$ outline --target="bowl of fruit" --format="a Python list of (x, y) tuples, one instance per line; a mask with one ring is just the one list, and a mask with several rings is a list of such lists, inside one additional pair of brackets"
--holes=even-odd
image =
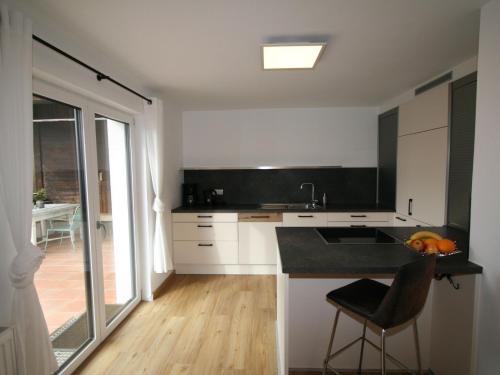
[(418, 231), (411, 236), (406, 242), (407, 246), (420, 253), (425, 254), (435, 254), (440, 257), (447, 256), (455, 254), (462, 252), (457, 249), (456, 242), (449, 239), (443, 237), (437, 233), (430, 231)]

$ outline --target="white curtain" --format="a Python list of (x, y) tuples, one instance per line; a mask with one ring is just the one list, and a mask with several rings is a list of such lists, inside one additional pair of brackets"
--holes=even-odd
[(155, 222), (153, 240), (153, 270), (157, 273), (165, 273), (173, 268), (173, 264), (171, 254), (168, 246), (165, 216), (165, 164), (165, 155), (163, 145), (164, 128), (163, 117), (163, 104), (161, 100), (154, 98), (152, 105), (145, 103), (144, 114), (142, 117), (143, 125), (145, 130), (147, 151), (153, 190), (155, 195), (154, 202), (152, 207), (155, 213)]
[(34, 276), (44, 258), (42, 252), (30, 242), (32, 206), (33, 171), (32, 79), (32, 30), (31, 21), (18, 12), (10, 12), (5, 4), (0, 4), (0, 15), (0, 216), (1, 233), (6, 233), (7, 237), (0, 238), (0, 251), (8, 253), (14, 247), (15, 255), (10, 267), (10, 280), (13, 288), (11, 321), (15, 332), (17, 362), (19, 375), (36, 375), (50, 374), (58, 368), (50, 343), (47, 327), (33, 282)]

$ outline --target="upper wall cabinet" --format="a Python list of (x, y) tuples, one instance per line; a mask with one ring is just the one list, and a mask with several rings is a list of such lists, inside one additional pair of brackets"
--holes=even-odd
[(445, 83), (421, 94), (416, 96), (412, 101), (402, 104), (399, 108), (399, 126), (398, 135), (401, 136), (443, 127), (447, 127), (449, 123), (449, 84)]

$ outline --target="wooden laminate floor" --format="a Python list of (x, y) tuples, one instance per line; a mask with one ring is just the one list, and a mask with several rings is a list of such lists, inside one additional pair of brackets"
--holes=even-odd
[(160, 297), (153, 302), (140, 304), (127, 320), (113, 333), (79, 369), (76, 373), (81, 375), (110, 374), (131, 374), (236, 375), (272, 375), (276, 373), (275, 324), (276, 313), (275, 309), (276, 293), (275, 276), (193, 275), (174, 275), (170, 285)]

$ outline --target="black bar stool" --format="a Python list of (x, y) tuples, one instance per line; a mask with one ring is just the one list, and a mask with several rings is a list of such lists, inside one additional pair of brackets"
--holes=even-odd
[[(382, 374), (386, 375), (386, 358), (402, 369), (414, 374), (411, 370), (391, 355), (386, 353), (386, 347), (385, 343), (387, 330), (413, 320), (413, 326), (419, 375), (422, 375), (422, 370), (417, 326), (416, 317), (422, 309), (426, 300), (431, 281), (434, 275), (436, 256), (424, 256), (416, 261), (400, 267), (390, 287), (376, 281), (367, 279), (362, 279), (338, 289), (334, 290), (327, 294), (327, 301), (331, 303), (337, 307), (334, 323), (326, 357), (324, 361), (323, 374), (324, 375), (330, 370), (339, 375), (338, 371), (331, 367), (329, 363), (334, 357), (343, 352), (361, 340), (361, 346), (358, 373), (361, 373), (364, 347), (365, 341), (381, 352), (381, 366)], [(361, 317), (364, 321), (362, 336), (341, 348), (332, 354), (332, 346), (340, 313), (344, 310)], [(366, 327), (368, 321), (381, 328), (381, 343), (380, 347), (366, 338)]]

